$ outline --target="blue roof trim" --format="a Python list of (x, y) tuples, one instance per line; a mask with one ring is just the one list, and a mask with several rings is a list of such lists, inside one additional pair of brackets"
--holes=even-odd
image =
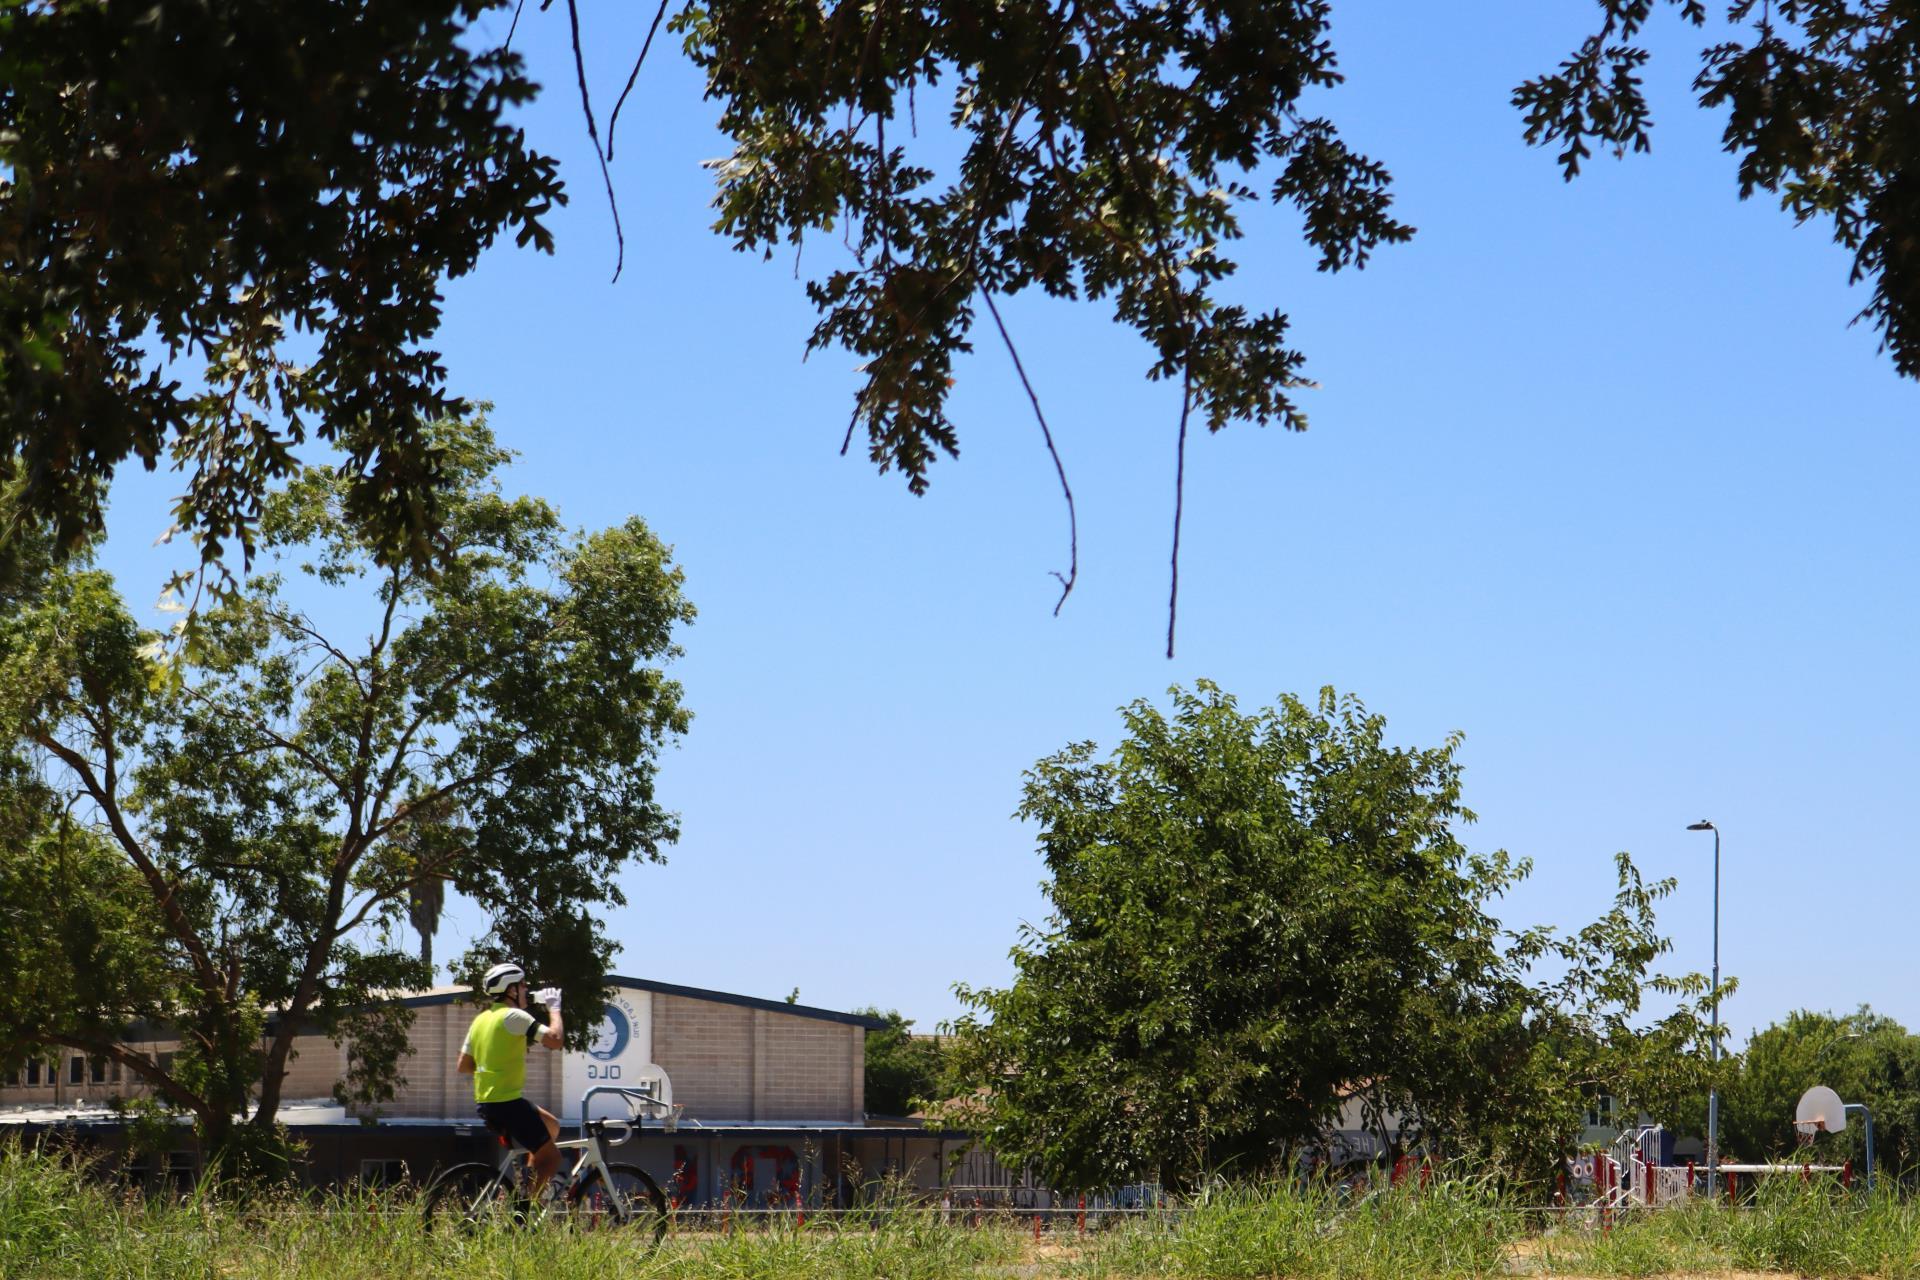
[(728, 1004), (805, 1017), (875, 1030), (883, 1029), (888, 1025), (885, 1019), (768, 999), (618, 975), (609, 975), (608, 983), (636, 987), (657, 993)]

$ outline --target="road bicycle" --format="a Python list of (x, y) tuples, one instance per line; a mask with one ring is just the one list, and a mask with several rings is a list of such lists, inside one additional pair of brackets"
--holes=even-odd
[(423, 1224), (430, 1231), (443, 1225), (470, 1231), (491, 1222), (514, 1225), (567, 1222), (582, 1228), (609, 1226), (636, 1232), (650, 1251), (662, 1241), (670, 1224), (670, 1207), (666, 1195), (650, 1175), (635, 1165), (607, 1162), (602, 1147), (623, 1145), (639, 1130), (641, 1113), (659, 1106), (647, 1091), (603, 1088), (594, 1091), (621, 1094), (629, 1106), (629, 1120), (596, 1119), (584, 1122), (581, 1137), (555, 1142), (559, 1150), (580, 1152), (570, 1170), (554, 1175), (537, 1203), (529, 1200), (521, 1188), (530, 1177), (525, 1154), (501, 1135), (502, 1154), (497, 1166), (478, 1161), (454, 1165), (433, 1177), (422, 1198)]

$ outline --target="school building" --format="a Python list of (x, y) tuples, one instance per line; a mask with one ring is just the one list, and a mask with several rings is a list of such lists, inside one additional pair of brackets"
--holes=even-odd
[[(530, 1049), (526, 1094), (575, 1132), (584, 1115), (625, 1116), (624, 1101), (590, 1092), (600, 1087), (646, 1087), (679, 1110), (671, 1133), (659, 1119), (646, 1121), (632, 1140), (607, 1152), (609, 1161), (639, 1165), (688, 1207), (713, 1207), (729, 1195), (755, 1205), (790, 1203), (797, 1193), (813, 1204), (849, 1204), (874, 1179), (900, 1177), (935, 1195), (949, 1182), (969, 1135), (929, 1130), (914, 1120), (866, 1115), (864, 1092), (864, 1037), (881, 1023), (865, 1016), (624, 976), (610, 977), (604, 1015), (585, 1051)], [(347, 1050), (317, 1033), (298, 1039), (279, 1116), (304, 1149), (300, 1177), (311, 1185), (418, 1181), (455, 1162), (498, 1159), (500, 1148), (475, 1115), (471, 1079), (455, 1070), (460, 1046), (478, 1005), (467, 987), (447, 987), (403, 997), (415, 1015), (398, 1095), (372, 1115), (358, 1114), (332, 1101), (333, 1085), (345, 1074)], [(149, 1091), (109, 1063), (64, 1053), (31, 1061), (0, 1083), (0, 1134), (54, 1135), (98, 1151), (105, 1167), (138, 1184), (190, 1186), (204, 1166), (186, 1121), (167, 1152), (129, 1152), (116, 1101), (141, 1097)], [(127, 1046), (162, 1062), (178, 1048), (161, 1028), (130, 1030)]]

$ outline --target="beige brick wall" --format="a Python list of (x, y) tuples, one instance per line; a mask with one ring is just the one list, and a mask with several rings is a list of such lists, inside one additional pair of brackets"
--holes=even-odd
[(324, 1035), (297, 1035), (294, 1042), (280, 1096), (287, 1101), (329, 1099), (335, 1083), (341, 1079), (346, 1067), (346, 1052), (344, 1047), (334, 1045)]
[(687, 1117), (708, 1120), (811, 1120), (856, 1121), (863, 1117), (863, 1029), (796, 1015), (657, 993), (653, 1000), (653, 1042), (655, 1059), (673, 1081), (674, 1101), (685, 1105)]
[[(715, 1001), (657, 993), (652, 996), (654, 1058), (672, 1078), (676, 1102), (684, 1104), (689, 1119), (763, 1121), (787, 1120), (859, 1121), (864, 1115), (864, 1033), (861, 1027)], [(458, 1050), (478, 1005), (464, 1000), (418, 1008), (412, 1030), (412, 1051), (399, 1066), (406, 1083), (381, 1113), (400, 1118), (437, 1118), (465, 1122), (473, 1117), (472, 1080), (455, 1072)], [(123, 1071), (121, 1083), (73, 1086), (68, 1083), (70, 1051), (59, 1051), (53, 1083), (27, 1087), (0, 1076), (0, 1107), (97, 1105), (115, 1096), (136, 1097), (149, 1092)], [(318, 1034), (299, 1037), (282, 1094), (287, 1101), (328, 1098), (346, 1066), (346, 1050)], [(559, 1115), (563, 1088), (562, 1055), (536, 1046), (529, 1053), (526, 1096)], [(172, 1042), (132, 1046), (153, 1056), (177, 1048)]]
[[(44, 1050), (39, 1056), (42, 1061), (40, 1084), (28, 1086), (24, 1066), (0, 1077), (0, 1107), (73, 1107), (102, 1105), (114, 1098), (132, 1098), (145, 1096), (151, 1091), (123, 1066), (116, 1069), (110, 1062), (107, 1067), (107, 1080), (98, 1084), (92, 1082), (91, 1064), (83, 1058), (83, 1082), (77, 1085), (70, 1082), (71, 1060), (81, 1056), (69, 1049)], [(152, 1058), (177, 1049), (176, 1041), (142, 1041), (127, 1046)]]
[(745, 1119), (751, 1117), (755, 1062), (753, 1011), (743, 1007), (656, 993), (652, 998), (653, 1020), (652, 1044), (655, 1060), (672, 1080), (675, 1102), (684, 1105), (688, 1119)]

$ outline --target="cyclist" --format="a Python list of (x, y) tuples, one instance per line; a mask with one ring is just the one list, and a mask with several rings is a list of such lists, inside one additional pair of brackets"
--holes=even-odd
[(552, 1051), (562, 1048), (561, 990), (551, 987), (532, 992), (532, 999), (548, 1009), (548, 1024), (542, 1029), (527, 1008), (529, 994), (524, 970), (516, 964), (502, 963), (488, 970), (481, 987), (494, 1003), (475, 1017), (463, 1042), (457, 1066), (459, 1073), (473, 1075), (477, 1109), (490, 1131), (527, 1150), (533, 1179), (529, 1194), (536, 1199), (559, 1167), (558, 1119), (523, 1096), (527, 1051), (535, 1039)]

